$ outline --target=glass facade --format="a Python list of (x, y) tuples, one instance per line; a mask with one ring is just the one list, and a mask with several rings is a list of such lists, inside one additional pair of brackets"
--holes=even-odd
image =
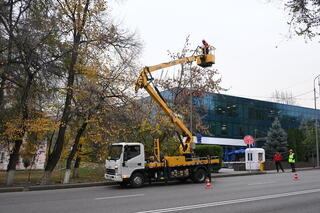
[[(204, 125), (208, 127), (209, 133), (198, 132), (194, 129), (193, 134), (195, 135), (200, 134), (205, 137), (227, 138), (236, 139), (242, 139), (247, 135), (252, 135), (255, 139), (254, 147), (262, 147), (266, 141), (266, 136), (276, 116), (279, 118), (282, 128), (288, 133), (288, 129), (296, 129), (300, 127), (302, 121), (314, 120), (316, 118), (320, 119), (320, 110), (309, 108), (252, 99), (213, 93), (203, 93), (193, 97), (193, 108), (201, 117)], [(229, 145), (223, 145), (224, 161), (236, 161), (240, 160), (241, 155), (229, 155), (244, 147)], [(160, 92), (169, 105), (173, 97), (172, 93), (169, 90)], [(188, 126), (188, 123), (184, 123)]]
[(268, 131), (275, 117), (278, 117), (281, 123), (282, 127), (286, 132), (291, 128), (299, 128), (301, 121), (314, 119), (317, 113), (318, 118), (320, 115), (319, 110), (315, 111), (314, 109), (277, 103), (257, 100), (219, 94), (211, 93), (207, 93), (200, 97), (193, 97), (193, 104), (197, 111), (203, 118), (203, 123), (209, 127), (209, 131), (211, 135), (207, 136), (216, 137), (241, 139), (246, 135), (251, 135), (257, 138), (262, 137), (266, 137)]

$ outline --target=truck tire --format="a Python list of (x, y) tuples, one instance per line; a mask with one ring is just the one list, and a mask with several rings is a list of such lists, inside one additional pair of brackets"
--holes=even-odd
[(199, 169), (197, 170), (192, 174), (192, 178), (193, 182), (198, 183), (204, 182), (206, 178), (206, 174), (207, 174), (205, 170), (203, 169)]
[(142, 186), (144, 182), (144, 177), (141, 173), (137, 172), (135, 173), (133, 173), (130, 178), (130, 183), (131, 187), (136, 188), (138, 188)]

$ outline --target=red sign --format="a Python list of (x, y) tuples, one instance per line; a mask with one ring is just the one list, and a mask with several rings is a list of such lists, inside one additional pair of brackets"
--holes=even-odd
[(246, 135), (244, 138), (244, 143), (248, 145), (251, 144), (255, 143), (254, 142), (254, 138), (250, 135)]

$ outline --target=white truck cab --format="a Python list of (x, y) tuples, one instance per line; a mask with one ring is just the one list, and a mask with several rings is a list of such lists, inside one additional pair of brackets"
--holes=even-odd
[(105, 179), (125, 183), (131, 182), (131, 185), (135, 183), (140, 184), (140, 181), (143, 182), (143, 177), (140, 176), (144, 173), (138, 172), (145, 169), (145, 165), (144, 144), (134, 142), (130, 143), (126, 143), (122, 142), (120, 143), (116, 143), (111, 145), (109, 152), (109, 156), (106, 162), (105, 166), (106, 168)]
[(179, 156), (164, 156), (159, 160), (155, 161), (154, 156), (151, 156), (147, 163), (145, 159), (144, 145), (136, 142), (128, 143), (120, 142), (122, 143), (115, 143), (110, 147), (108, 159), (106, 161), (106, 168), (105, 179), (119, 182), (121, 186), (127, 186), (129, 183), (131, 187), (135, 188), (143, 186), (147, 182), (166, 182), (172, 180), (176, 180), (185, 181), (189, 179), (196, 183), (204, 182), (206, 178), (211, 178), (210, 174), (214, 165), (219, 164), (220, 160), (213, 156), (211, 157), (194, 157), (190, 159), (186, 159), (186, 156), (181, 155)]

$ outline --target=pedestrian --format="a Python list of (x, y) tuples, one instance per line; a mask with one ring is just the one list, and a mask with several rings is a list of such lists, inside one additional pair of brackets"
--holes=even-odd
[(205, 55), (209, 53), (209, 44), (204, 40), (202, 40), (203, 48), (202, 47), (203, 53), (204, 55), (205, 53)]
[(297, 171), (295, 169), (295, 163), (296, 159), (295, 158), (295, 154), (291, 148), (289, 151), (289, 156), (288, 161), (290, 164), (292, 171), (293, 172)]
[(282, 171), (283, 173), (284, 171), (284, 170), (281, 163), (282, 157), (282, 155), (278, 152), (276, 152), (273, 157), (273, 161), (275, 162), (276, 169), (278, 173), (279, 171), (279, 166)]

